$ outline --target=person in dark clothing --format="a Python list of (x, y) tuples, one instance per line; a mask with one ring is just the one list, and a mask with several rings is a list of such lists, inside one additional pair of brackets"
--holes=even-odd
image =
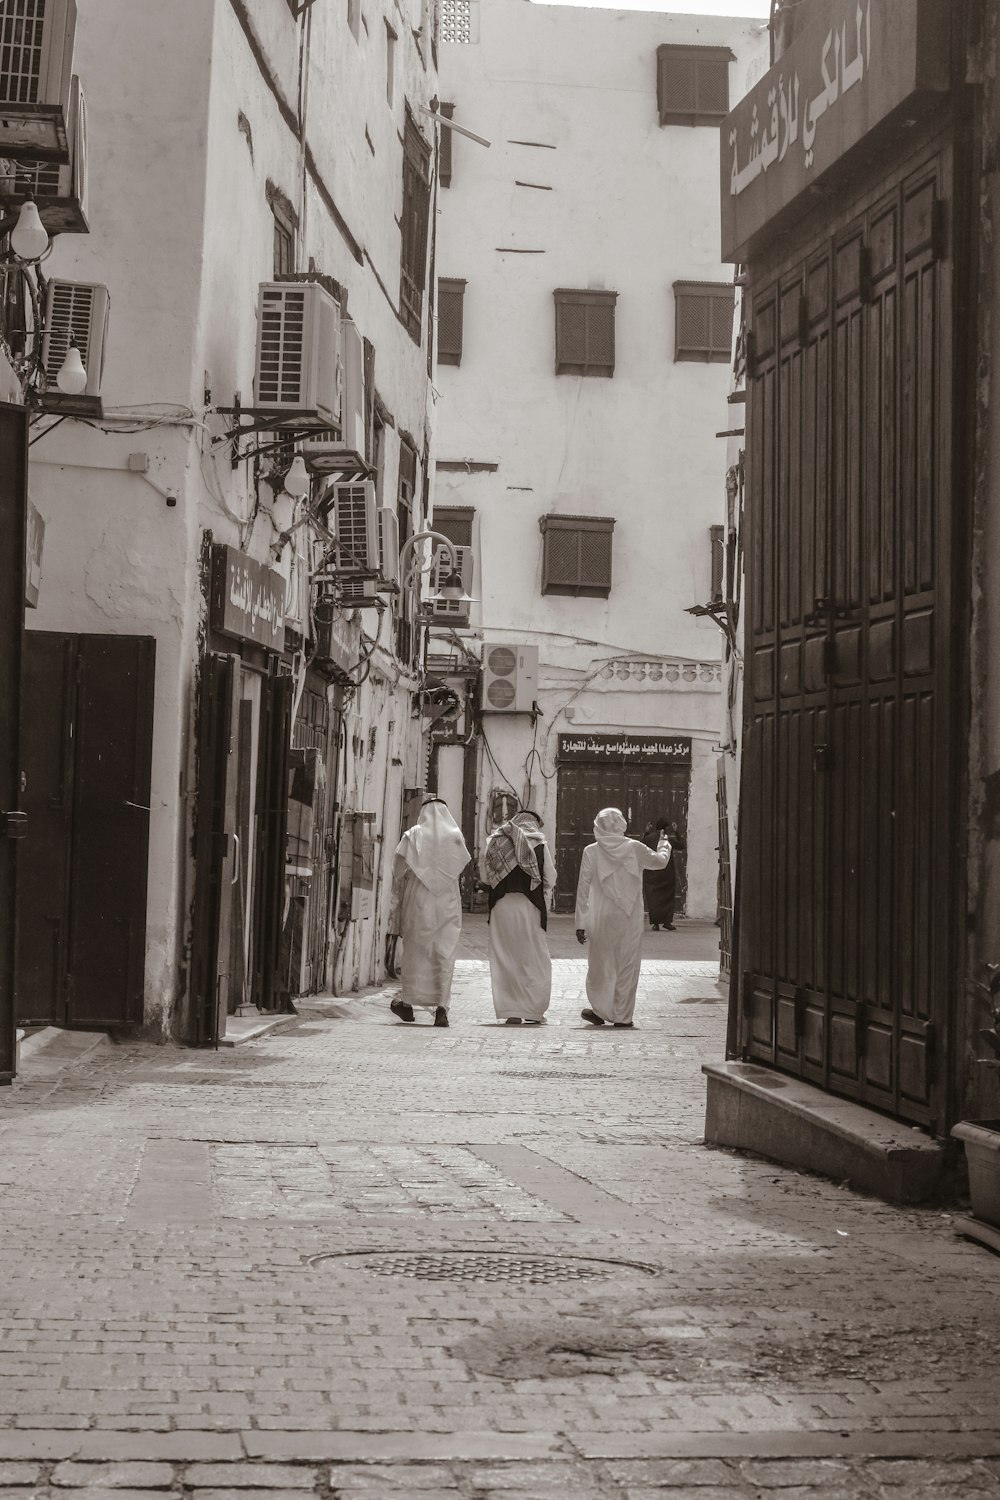
[[(658, 931), (661, 927), (669, 931), (674, 931), (673, 919), (676, 896), (676, 869), (673, 854), (673, 836), (669, 820), (661, 816), (656, 822), (654, 829), (644, 834), (643, 841), (651, 850), (670, 853), (665, 869), (646, 871), (643, 876), (644, 892), (652, 931)], [(661, 841), (664, 837), (669, 841), (668, 850), (664, 850)]]
[(494, 1005), (498, 1019), (508, 1024), (542, 1024), (551, 996), (551, 964), (546, 937), (548, 904), (557, 873), (537, 814), (523, 810), (496, 829), (490, 838), (481, 860), (481, 874), (489, 889), (489, 958)]

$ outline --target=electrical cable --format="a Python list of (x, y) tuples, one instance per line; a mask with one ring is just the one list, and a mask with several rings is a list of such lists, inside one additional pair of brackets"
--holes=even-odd
[(520, 805), (520, 795), (497, 761), (494, 755), (484, 728), (481, 723), (480, 732), (487, 755), (497, 773), (514, 794)]

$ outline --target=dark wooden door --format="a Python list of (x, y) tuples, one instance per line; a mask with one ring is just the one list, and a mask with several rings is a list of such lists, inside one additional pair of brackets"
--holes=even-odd
[(143, 1019), (146, 903), (155, 649), (152, 638), (27, 632), (25, 643), (24, 737), (27, 807), (38, 836), (25, 841), (19, 986), (21, 1019), (54, 1021), (67, 1027), (100, 1028), (139, 1023)]
[[(674, 765), (641, 765), (610, 762), (581, 762), (559, 768), (556, 843), (557, 880), (555, 910), (572, 911), (583, 850), (593, 839), (593, 824), (596, 814), (605, 807), (618, 807), (627, 818), (629, 836), (641, 838), (647, 826), (662, 816), (677, 822), (679, 829), (686, 834), (690, 767)], [(682, 910), (686, 884), (678, 864), (678, 910)]]
[(28, 411), (23, 407), (0, 403), (0, 535), (3, 539), (3, 560), (0, 566), (0, 1084), (11, 1084), (15, 1065), (18, 899), (24, 843), (19, 815), (24, 809), (21, 793), (22, 758), (20, 740), (25, 571), (28, 443)]
[(749, 391), (749, 638), (740, 852), (741, 1044), (746, 1053), (908, 1120), (933, 1123), (940, 1109), (941, 1054), (949, 979), (947, 908), (954, 777), (949, 694), (954, 645), (949, 634), (951, 546), (951, 282), (939, 229), (948, 188), (949, 157), (940, 153), (881, 192), (802, 259), (753, 273), (751, 314), (755, 359)]
[(195, 898), (192, 934), (191, 978), (191, 1035), (196, 1044), (216, 1046), (224, 1033), (231, 989), (238, 989), (242, 974), (242, 952), (233, 975), (231, 934), (235, 887), (241, 878), (240, 847), (236, 833), (241, 662), (235, 655), (211, 654), (204, 659), (199, 697), (199, 782), (195, 842)]
[(288, 811), (288, 775), (294, 681), (289, 675), (274, 675), (267, 681), (258, 798), (260, 812), (255, 912), (254, 975), (254, 1000), (263, 1010), (279, 1010), (286, 1004), (289, 993), (288, 979), (282, 972), (282, 924), (286, 884), (286, 842)]

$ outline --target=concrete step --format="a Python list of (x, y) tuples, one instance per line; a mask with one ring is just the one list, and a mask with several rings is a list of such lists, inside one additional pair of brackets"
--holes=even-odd
[(113, 1045), (107, 1032), (68, 1030), (52, 1026), (47, 1026), (24, 1037), (19, 1044), (18, 1078), (35, 1079), (51, 1076), (83, 1061), (96, 1051)]

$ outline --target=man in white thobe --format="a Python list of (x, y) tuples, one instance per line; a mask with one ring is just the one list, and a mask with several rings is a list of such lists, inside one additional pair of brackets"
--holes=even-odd
[(576, 904), (576, 935), (580, 944), (590, 940), (586, 986), (589, 1006), (581, 1011), (582, 1018), (596, 1027), (609, 1023), (618, 1028), (631, 1028), (641, 964), (641, 950), (644, 924), (641, 873), (646, 869), (664, 869), (669, 859), (669, 843), (663, 852), (651, 850), (641, 842), (625, 836), (627, 821), (618, 809), (611, 808), (600, 811), (594, 823), (595, 843), (586, 847), (581, 861)]
[(403, 834), (394, 856), (390, 931), (401, 934), (403, 945), (401, 998), (391, 1002), (390, 1010), (406, 1023), (414, 1021), (414, 1007), (433, 1010), (435, 1027), (447, 1027), (454, 962), (461, 933), (461, 903), (459, 877), (471, 858), (459, 827), (441, 798), (429, 798), (422, 804), (417, 823)]

